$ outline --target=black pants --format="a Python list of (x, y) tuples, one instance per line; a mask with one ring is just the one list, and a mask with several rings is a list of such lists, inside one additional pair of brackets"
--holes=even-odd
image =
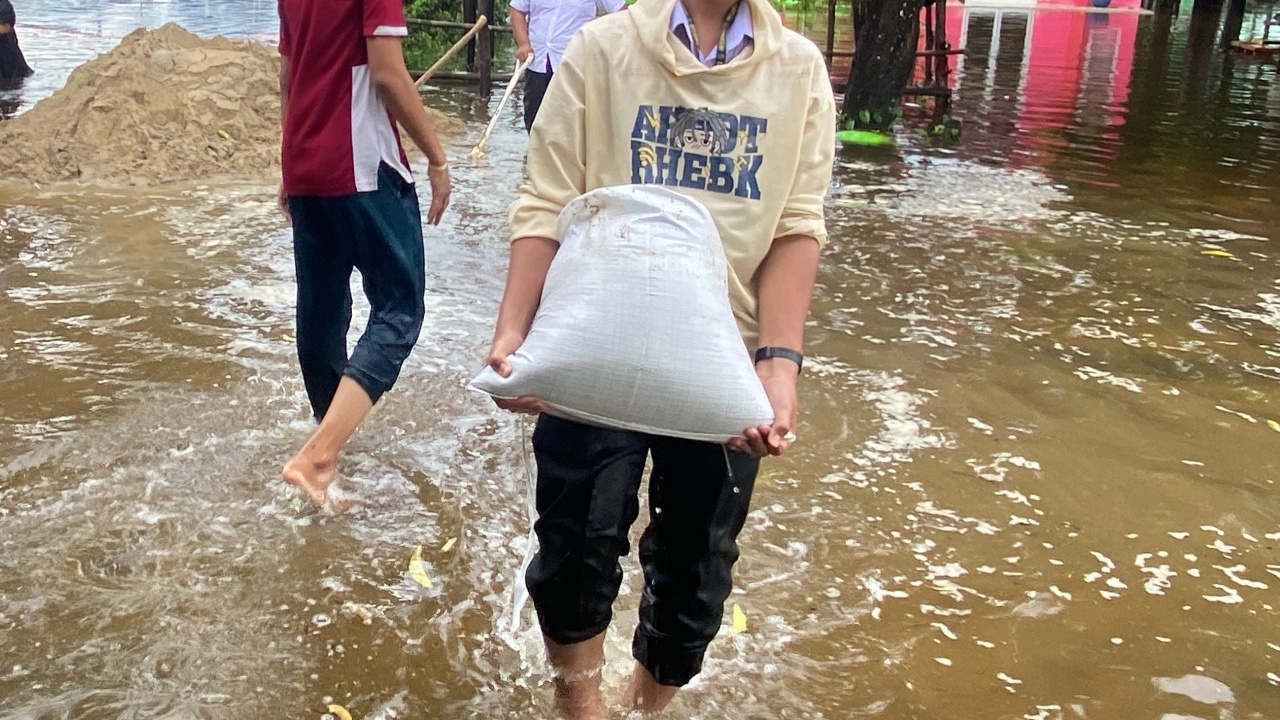
[(524, 81), (523, 107), (524, 111), (524, 120), (526, 131), (530, 130), (538, 112), (553, 74), (548, 65), (546, 72), (526, 71)]
[(18, 80), (24, 79), (34, 73), (27, 63), (20, 48), (16, 30), (11, 29), (8, 33), (0, 36), (0, 82), (11, 84)]
[(622, 577), (619, 559), (629, 553), (628, 531), (639, 514), (638, 494), (647, 456), (652, 453), (653, 469), (649, 482), (650, 521), (641, 538), (639, 551), (645, 582), (632, 655), (664, 685), (683, 686), (699, 672), (707, 646), (719, 630), (725, 602), (732, 588), (731, 570), (740, 553), (735, 539), (745, 523), (759, 461), (716, 444), (602, 428), (544, 415), (539, 420), (532, 440), (539, 473), (536, 491), (538, 552), (527, 571), (526, 582), (544, 633), (556, 643), (571, 644), (594, 637), (607, 629)]
[[(425, 265), (420, 212), (415, 187), (384, 163), (378, 173), (378, 190), (337, 197), (292, 196), (288, 199), (294, 228), (294, 253), (297, 282), (297, 348), (304, 381), (315, 418), (324, 418), (343, 375), (354, 379), (375, 403), (395, 383), (403, 363), (417, 341), (424, 315)], [(353, 268), (359, 269), (371, 310), (368, 325), (348, 360), (346, 338), (353, 312), (350, 279)]]

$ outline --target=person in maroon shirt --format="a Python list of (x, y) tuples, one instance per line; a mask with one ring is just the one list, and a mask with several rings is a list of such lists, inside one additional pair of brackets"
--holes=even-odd
[[(383, 394), (392, 387), (419, 334), (424, 315), (425, 264), (421, 218), (416, 190), (396, 125), (397, 121), (427, 157), (431, 199), (426, 221), (437, 225), (449, 202), (451, 186), (446, 156), (403, 61), (401, 43), (408, 31), (400, 0), (277, 0), (280, 19), (281, 90), (283, 127), (280, 208), (292, 225), (297, 289), (297, 349), (304, 382), (318, 428), (282, 469), (283, 480), (303, 491), (315, 505), (325, 505), (339, 452)], [(359, 269), (370, 308), (368, 325), (349, 357), (346, 342), (353, 304), (349, 286), (352, 269)]]

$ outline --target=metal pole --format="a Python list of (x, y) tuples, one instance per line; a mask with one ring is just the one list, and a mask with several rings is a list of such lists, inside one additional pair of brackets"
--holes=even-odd
[(1235, 41), (1239, 40), (1246, 8), (1246, 0), (1230, 0), (1226, 13), (1221, 40), (1221, 48), (1226, 51), (1230, 51)]
[(825, 55), (828, 71), (832, 68), (835, 39), (836, 8), (838, 0), (827, 0), (828, 6), (826, 36), (826, 50)]
[[(932, 53), (936, 48), (935, 44), (934, 3), (926, 3), (925, 8), (925, 53)], [(934, 83), (936, 60), (931, 54), (926, 56), (924, 64), (924, 73), (923, 84), (927, 86)]]
[[(478, 92), (483, 96), (489, 96), (492, 91), (493, 34), (490, 28), (484, 26), (477, 35), (477, 40), (475, 48), (475, 66), (479, 75)], [(478, 0), (478, 13), (490, 18), (493, 14), (494, 0)]]
[[(469, 25), (474, 25), (478, 16), (477, 0), (463, 0), (463, 21)], [(475, 72), (475, 42), (472, 41), (467, 44), (466, 65), (468, 71)]]
[[(951, 47), (947, 39), (947, 0), (937, 0), (935, 10), (935, 19), (936, 25), (935, 36), (938, 40), (940, 52), (936, 59), (938, 65), (935, 75), (937, 83), (942, 87), (949, 88), (950, 60)], [(947, 108), (946, 112), (950, 113), (950, 97), (949, 93), (946, 97)]]

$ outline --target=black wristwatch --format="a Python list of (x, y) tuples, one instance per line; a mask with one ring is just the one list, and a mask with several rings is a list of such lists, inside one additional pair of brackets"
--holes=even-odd
[(795, 362), (801, 371), (803, 367), (804, 356), (800, 352), (787, 348), (766, 346), (758, 348), (754, 356), (754, 362), (759, 363), (765, 360), (773, 358), (783, 358)]

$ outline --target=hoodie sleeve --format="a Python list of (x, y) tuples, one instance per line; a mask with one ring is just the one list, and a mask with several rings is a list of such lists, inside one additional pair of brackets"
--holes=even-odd
[(798, 151), (796, 174), (789, 195), (774, 233), (774, 238), (797, 235), (813, 237), (824, 246), (827, 239), (824, 216), (824, 201), (831, 181), (835, 149), (836, 109), (825, 67), (820, 60), (812, 76), (809, 107)]
[(570, 43), (550, 83), (530, 133), (527, 161), (527, 181), (519, 187), (516, 199), (509, 209), (510, 241), (528, 237), (540, 237), (558, 241), (557, 223), (560, 212), (571, 201), (585, 192), (585, 146), (586, 124), (584, 65), (586, 58), (583, 35), (579, 32)]

